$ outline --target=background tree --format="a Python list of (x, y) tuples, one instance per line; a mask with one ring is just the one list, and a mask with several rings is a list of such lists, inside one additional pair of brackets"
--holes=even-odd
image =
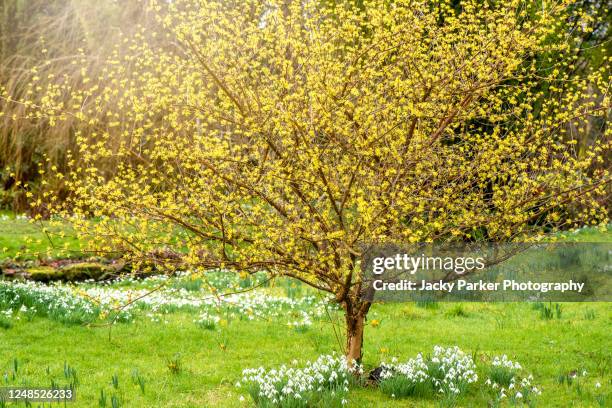
[[(570, 76), (561, 67), (570, 66), (574, 39), (555, 27), (571, 13), (571, 1), (546, 5), (516, 0), (493, 5), (476, 1), (463, 1), (459, 12), (451, 2), (383, 1), (352, 2), (181, 0), (152, 3), (174, 48), (159, 48), (140, 33), (125, 47), (131, 51), (109, 59), (98, 77), (83, 76), (90, 89), (61, 84), (29, 116), (60, 124), (68, 115), (87, 125), (76, 133), (81, 162), (72, 162), (71, 171), (48, 176), (63, 180), (70, 194), (66, 202), (48, 193), (35, 203), (69, 219), (95, 250), (118, 253), (135, 262), (153, 262), (166, 270), (219, 268), (245, 272), (267, 270), (272, 276), (289, 276), (330, 294), (345, 312), (347, 357), (361, 359), (365, 319), (371, 304), (361, 298), (360, 259), (364, 245), (385, 242), (432, 242), (474, 240), (507, 241), (537, 238), (544, 230), (606, 222), (605, 193), (610, 174), (604, 169), (586, 171), (610, 149), (609, 131), (579, 156), (575, 154), (576, 139), (564, 131), (572, 121), (609, 114), (609, 75), (605, 66)], [(56, 105), (57, 95), (81, 100), (88, 95), (88, 109), (71, 109), (72, 103)], [(549, 53), (566, 56), (548, 67), (532, 57)], [(559, 92), (557, 98), (542, 98), (542, 86)], [(596, 103), (589, 89), (598, 88), (601, 103)]]
[[(121, 51), (118, 46), (124, 35), (131, 36), (143, 27), (155, 31), (155, 21), (144, 1), (130, 0), (119, 2), (111, 0), (0, 0), (0, 208), (22, 212), (28, 209), (28, 201), (25, 196), (26, 191), (62, 191), (62, 184), (58, 179), (46, 185), (42, 183), (39, 171), (46, 171), (53, 167), (66, 170), (66, 150), (76, 150), (75, 135), (75, 122), (70, 115), (53, 127), (46, 121), (36, 118), (28, 119), (27, 114), (31, 103), (44, 104), (44, 97), (58, 90), (66, 83), (72, 88), (90, 88), (90, 84), (83, 83), (82, 79), (85, 72), (94, 77), (100, 75), (104, 66), (100, 62)], [(81, 109), (87, 109), (89, 98), (78, 101), (66, 98), (61, 102), (79, 104)], [(55, 105), (59, 103), (59, 93), (53, 95)], [(84, 131), (84, 124), (79, 122), (78, 127)], [(21, 187), (27, 183), (27, 190)]]

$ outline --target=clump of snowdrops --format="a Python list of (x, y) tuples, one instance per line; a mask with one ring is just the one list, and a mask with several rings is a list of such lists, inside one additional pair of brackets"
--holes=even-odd
[(478, 379), (476, 368), (473, 358), (456, 347), (447, 347), (435, 346), (432, 355), (425, 357), (420, 353), (415, 357), (399, 364), (396, 358), (390, 363), (383, 363), (380, 375), (379, 387), (385, 393), (395, 398), (413, 396), (422, 397), (434, 395), (438, 393), (448, 396), (456, 396), (466, 391), (468, 385), (475, 383)]
[(236, 384), (238, 388), (245, 389), (259, 407), (280, 407), (284, 408), (305, 407), (339, 407), (347, 404), (347, 397), (350, 385), (354, 378), (363, 373), (362, 367), (355, 362), (349, 363), (345, 357), (332, 354), (319, 356), (314, 362), (308, 362), (304, 367), (297, 367), (295, 360), (291, 367), (284, 365), (277, 369), (266, 370), (262, 367), (243, 370), (241, 383)]
[(541, 390), (532, 384), (533, 378), (532, 374), (526, 375), (522, 374), (523, 369), (520, 363), (511, 360), (505, 355), (494, 357), (488, 371), (488, 376), (485, 383), (493, 397), (492, 406), (498, 406), (505, 399), (509, 400), (512, 404), (531, 404), (536, 396), (541, 395)]

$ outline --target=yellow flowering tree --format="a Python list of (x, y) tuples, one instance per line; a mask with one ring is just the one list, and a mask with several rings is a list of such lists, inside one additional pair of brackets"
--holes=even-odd
[[(54, 105), (71, 102), (78, 109), (86, 109), (91, 97), (80, 101), (69, 95), (62, 101), (54, 91), (60, 86), (81, 87), (85, 75), (97, 77), (103, 68), (99, 61), (113, 52), (121, 31), (128, 35), (136, 28), (135, 22), (139, 22), (150, 30), (155, 30), (157, 22), (142, 6), (143, 0), (106, 1), (92, 0), (1, 0), (0, 5), (0, 206), (18, 212), (26, 211), (28, 204), (22, 186), (27, 183), (29, 191), (53, 190), (57, 192), (59, 183), (47, 179), (48, 184), (40, 183), (39, 170), (48, 170), (54, 165), (64, 170), (65, 150), (75, 148), (72, 126), (84, 127), (75, 120), (63, 120), (52, 127), (33, 118), (29, 120), (27, 113), (33, 108), (32, 104), (43, 104), (46, 96), (53, 95)], [(49, 160), (38, 168), (37, 163), (44, 153)]]
[[(371, 305), (359, 297), (362, 283), (359, 262), (364, 244), (389, 241), (420, 242), (463, 240), (505, 241), (532, 238), (551, 229), (606, 222), (605, 196), (610, 174), (592, 168), (610, 149), (609, 130), (578, 157), (573, 146), (592, 118), (609, 116), (609, 74), (605, 66), (570, 77), (576, 43), (557, 24), (567, 18), (583, 18), (588, 26), (588, 15), (569, 15), (571, 2), (497, 2), (464, 1), (452, 8), (450, 2), (402, 0), (350, 2), (267, 0), (177, 0), (151, 3), (166, 31), (157, 33), (143, 31), (124, 43), (129, 51), (108, 59), (102, 74), (74, 87), (59, 83), (31, 116), (54, 122), (77, 118), (84, 127), (75, 127), (80, 159), (69, 174), (48, 175), (61, 178), (71, 194), (65, 202), (47, 194), (40, 202), (67, 216), (95, 250), (118, 253), (135, 262), (145, 261), (170, 270), (220, 268), (241, 272), (267, 271), (274, 276), (289, 276), (332, 295), (345, 312), (347, 357), (361, 359), (365, 319)], [(88, 101), (86, 110), (54, 105), (54, 95)], [(167, 47), (151, 46), (150, 37), (167, 37)]]

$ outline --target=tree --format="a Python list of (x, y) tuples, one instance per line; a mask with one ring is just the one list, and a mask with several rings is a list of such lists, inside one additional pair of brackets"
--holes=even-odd
[[(28, 191), (57, 190), (59, 184), (53, 181), (43, 186), (38, 170), (47, 170), (53, 166), (64, 168), (66, 150), (75, 148), (73, 122), (64, 119), (59, 126), (51, 126), (38, 120), (28, 120), (26, 115), (31, 103), (40, 102), (58, 85), (66, 84), (72, 79), (71, 87), (80, 87), (83, 68), (92, 76), (98, 76), (102, 68), (100, 61), (116, 49), (120, 30), (128, 34), (139, 23), (155, 31), (154, 18), (149, 19), (143, 9), (143, 0), (128, 0), (123, 2), (88, 0), (0, 0), (0, 208), (21, 212), (28, 210), (28, 203), (21, 185), (28, 184)], [(64, 103), (72, 102), (86, 108), (89, 98), (79, 102), (68, 96)], [(37, 165), (44, 153), (48, 159), (41, 168)], [(53, 103), (59, 106), (60, 101), (55, 94)], [(83, 123), (78, 123), (78, 127), (84, 131)]]
[[(347, 357), (361, 359), (365, 319), (371, 304), (361, 298), (360, 258), (365, 244), (385, 242), (500, 241), (531, 239), (551, 229), (606, 222), (606, 207), (600, 203), (610, 178), (606, 170), (584, 171), (610, 148), (609, 140), (600, 141), (578, 159), (566, 125), (582, 117), (609, 115), (608, 74), (604, 67), (572, 78), (555, 66), (536, 65), (533, 54), (568, 53), (573, 39), (555, 30), (555, 22), (568, 17), (567, 3), (546, 6), (532, 2), (498, 2), (463, 1), (459, 9), (446, 2), (376, 1), (353, 2), (181, 0), (152, 3), (167, 31), (162, 34), (141, 32), (125, 44), (132, 52), (109, 59), (102, 76), (84, 79), (92, 88), (57, 85), (56, 94), (91, 98), (87, 110), (58, 107), (50, 96), (31, 116), (58, 123), (70, 114), (87, 124), (88, 132), (76, 131), (83, 166), (75, 162), (71, 172), (48, 175), (63, 179), (72, 195), (64, 202), (48, 194), (33, 205), (45, 205), (69, 219), (97, 250), (118, 253), (135, 262), (153, 262), (167, 270), (219, 268), (245, 272), (266, 270), (273, 276), (289, 276), (332, 295), (345, 312)], [(166, 35), (176, 46), (170, 50), (152, 47), (147, 36)], [(542, 100), (541, 85), (557, 90), (560, 98)], [(600, 105), (587, 96), (593, 86), (601, 91)]]

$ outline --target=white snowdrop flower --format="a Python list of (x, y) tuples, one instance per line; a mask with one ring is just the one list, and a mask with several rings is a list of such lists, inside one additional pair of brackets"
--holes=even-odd
[(523, 395), (520, 391), (516, 393), (516, 398), (520, 399), (521, 397), (522, 399)]
[(601, 385), (598, 381), (595, 385), (595, 388), (601, 388)]
[(240, 402), (244, 402), (245, 400), (244, 396), (241, 395), (239, 399)]

